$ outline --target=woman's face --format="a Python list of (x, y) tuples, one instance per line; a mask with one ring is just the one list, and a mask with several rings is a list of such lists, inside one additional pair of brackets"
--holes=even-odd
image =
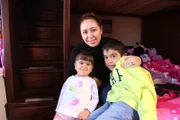
[(85, 20), (81, 23), (80, 28), (80, 30), (82, 38), (87, 45), (91, 47), (95, 47), (99, 45), (101, 39), (102, 31), (101, 27), (99, 26), (95, 20), (91, 19), (86, 19), (88, 20)]

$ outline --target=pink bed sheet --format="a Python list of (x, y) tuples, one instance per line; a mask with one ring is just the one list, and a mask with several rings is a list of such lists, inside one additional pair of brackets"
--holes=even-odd
[(164, 101), (158, 101), (157, 104), (157, 110), (158, 120), (180, 120), (180, 97), (175, 98), (170, 100)]

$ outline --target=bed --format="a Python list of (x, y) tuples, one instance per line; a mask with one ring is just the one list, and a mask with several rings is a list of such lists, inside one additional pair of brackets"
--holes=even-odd
[(170, 59), (165, 59), (159, 54), (158, 53), (156, 48), (147, 48), (143, 45), (139, 44), (137, 46), (133, 47), (132, 48), (128, 47), (127, 52), (131, 55), (136, 55), (140, 57), (141, 57), (143, 64), (142, 62), (142, 67), (143, 67), (150, 72), (154, 83), (157, 95), (157, 110), (158, 120), (180, 120), (180, 65), (178, 65), (171, 63)]

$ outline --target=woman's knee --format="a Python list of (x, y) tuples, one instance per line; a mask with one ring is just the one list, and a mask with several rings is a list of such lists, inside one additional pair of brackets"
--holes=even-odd
[(108, 82), (104, 82), (100, 88), (99, 93), (100, 104), (102, 104), (103, 105), (106, 101), (108, 91), (111, 89), (110, 83)]

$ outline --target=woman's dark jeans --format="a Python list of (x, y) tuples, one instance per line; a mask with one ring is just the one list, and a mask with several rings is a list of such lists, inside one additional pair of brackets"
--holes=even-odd
[(111, 85), (110, 85), (109, 81), (105, 81), (107, 82), (103, 82), (102, 85), (99, 90), (99, 104), (102, 105), (106, 102), (106, 99), (108, 91), (111, 89)]

